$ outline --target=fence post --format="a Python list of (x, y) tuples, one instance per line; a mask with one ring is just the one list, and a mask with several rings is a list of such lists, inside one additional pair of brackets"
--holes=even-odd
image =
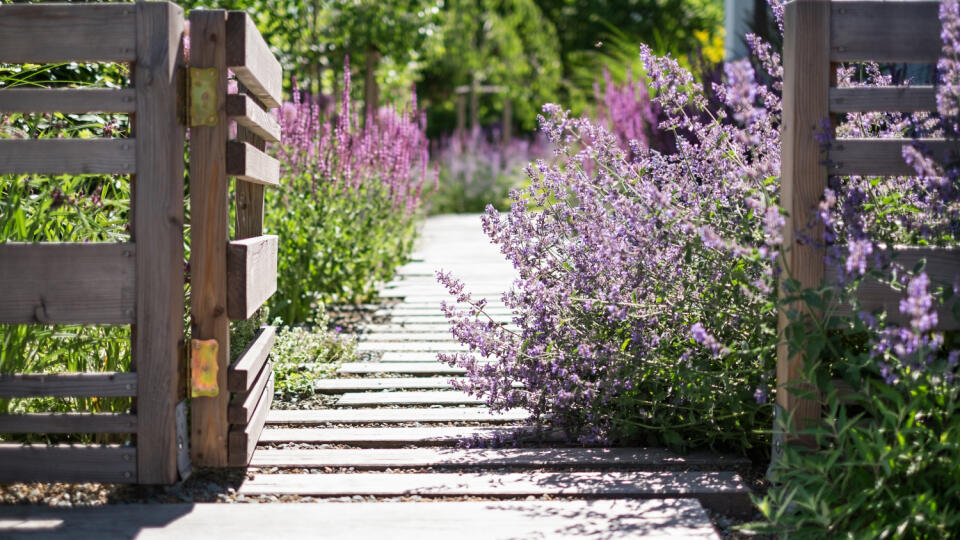
[(219, 391), (215, 397), (193, 397), (191, 403), (191, 453), (193, 461), (202, 466), (226, 467), (228, 463), (227, 446), (228, 425), (227, 410), (230, 395), (227, 386), (227, 372), (229, 361), (229, 322), (227, 312), (227, 243), (229, 239), (228, 180), (226, 170), (226, 150), (228, 127), (224, 98), (227, 92), (226, 43), (226, 12), (221, 10), (195, 10), (190, 13), (190, 68), (215, 68), (217, 81), (213, 99), (218, 100), (214, 119), (201, 125), (191, 120), (190, 137), (191, 251), (191, 298), (193, 338), (203, 340), (215, 339), (219, 343), (217, 359), (217, 384)]
[(131, 214), (132, 234), (136, 247), (136, 310), (133, 331), (133, 364), (137, 372), (137, 460), (138, 482), (148, 484), (171, 484), (177, 480), (177, 437), (175, 407), (178, 399), (179, 352), (183, 337), (184, 287), (183, 256), (183, 226), (184, 128), (178, 120), (178, 70), (183, 64), (183, 11), (169, 2), (137, 2), (136, 7), (136, 62), (133, 76), (136, 93), (135, 130), (136, 176), (132, 178)]
[[(818, 287), (823, 280), (825, 264), (823, 252), (810, 242), (800, 241), (804, 237), (820, 243), (823, 230), (816, 213), (818, 203), (827, 184), (827, 173), (815, 133), (829, 117), (828, 98), (830, 79), (830, 2), (821, 0), (797, 0), (787, 4), (785, 13), (782, 142), (781, 203), (788, 213), (784, 233), (783, 278), (792, 277), (803, 287)], [(803, 375), (804, 359), (801, 353), (791, 355), (786, 341), (787, 309), (801, 309), (799, 305), (783, 306), (779, 313), (779, 337), (777, 367), (777, 415), (785, 422), (785, 415), (793, 420), (786, 430), (793, 432), (820, 418), (820, 402), (814, 399), (803, 399), (787, 390), (788, 385), (793, 386)], [(774, 462), (780, 453), (783, 433), (775, 438), (773, 454)]]

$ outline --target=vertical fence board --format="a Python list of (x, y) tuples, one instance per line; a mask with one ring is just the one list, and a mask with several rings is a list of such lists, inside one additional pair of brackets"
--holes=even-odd
[[(818, 239), (822, 236), (822, 225), (810, 225), (818, 222), (815, 213), (827, 181), (827, 173), (822, 161), (820, 146), (814, 137), (815, 131), (821, 128), (821, 122), (829, 116), (828, 89), (830, 85), (830, 2), (812, 1), (798, 1), (788, 4), (785, 19), (783, 109), (782, 204), (788, 213), (784, 230), (784, 267), (787, 275), (799, 281), (802, 287), (818, 287), (824, 276), (824, 256), (816, 247), (798, 240), (802, 235)], [(780, 344), (778, 348), (777, 377), (777, 404), (793, 418), (793, 428), (802, 427), (808, 421), (819, 418), (819, 403), (815, 400), (802, 399), (785, 389), (803, 374), (804, 360), (801, 355), (791, 356), (783, 334), (787, 324), (786, 308), (782, 308), (779, 316)]]
[(229, 321), (227, 317), (226, 252), (229, 232), (228, 181), (225, 168), (228, 127), (225, 105), (226, 87), (226, 11), (194, 11), (190, 15), (191, 67), (204, 68), (217, 68), (219, 73), (217, 123), (213, 126), (192, 126), (190, 143), (191, 221), (191, 286), (193, 339), (216, 339), (219, 344), (217, 381), (220, 393), (215, 397), (194, 397), (191, 402), (191, 454), (195, 463), (202, 466), (227, 466), (228, 405), (227, 372), (229, 360)]
[(137, 3), (137, 60), (134, 73), (136, 92), (136, 142), (137, 174), (133, 183), (132, 204), (133, 235), (136, 243), (136, 321), (133, 346), (134, 365), (138, 373), (137, 412), (137, 477), (139, 482), (150, 484), (175, 482), (177, 478), (176, 426), (174, 409), (177, 398), (179, 344), (182, 340), (184, 304), (183, 287), (183, 228), (184, 128), (178, 122), (178, 68), (182, 66), (183, 52), (182, 45), (183, 21), (182, 10), (173, 3)]

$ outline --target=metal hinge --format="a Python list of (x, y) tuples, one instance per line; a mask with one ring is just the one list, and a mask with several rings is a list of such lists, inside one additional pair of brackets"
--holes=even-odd
[(217, 91), (219, 78), (218, 68), (198, 68), (190, 67), (188, 71), (188, 87), (187, 98), (188, 126), (215, 126), (218, 122), (219, 99)]
[(192, 339), (191, 370), (191, 397), (215, 397), (219, 395), (218, 378), (218, 343), (215, 339), (205, 340)]

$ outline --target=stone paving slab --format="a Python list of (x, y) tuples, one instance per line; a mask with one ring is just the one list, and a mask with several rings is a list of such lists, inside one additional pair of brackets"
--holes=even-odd
[(662, 500), (526, 501), (432, 502), (409, 503), (403, 502), (309, 503), (234, 505), (208, 503), (204, 504), (130, 505), (64, 509), (35, 506), (0, 506), (0, 536), (10, 540), (95, 538), (105, 540), (137, 538), (141, 540), (228, 538), (232, 540), (262, 540), (266, 538), (319, 538), (362, 540), (406, 539), (425, 540), (466, 540), (568, 538), (641, 538), (663, 540), (679, 538), (719, 540), (704, 509), (694, 499), (668, 499)]
[(603, 469), (612, 468), (631, 468), (645, 470), (661, 468), (706, 467), (716, 468), (748, 464), (744, 459), (707, 453), (699, 453), (682, 456), (661, 448), (548, 448), (503, 448), (499, 449), (479, 448), (474, 449), (448, 448), (356, 449), (274, 449), (260, 448), (255, 452), (251, 463), (253, 467), (353, 467), (361, 469), (448, 467), (457, 468), (496, 467), (547, 468), (551, 467)]
[(352, 409), (288, 410), (272, 410), (267, 414), (267, 425), (297, 424), (302, 425), (390, 423), (437, 423), (462, 422), (507, 423), (526, 421), (531, 417), (526, 410), (513, 409), (496, 414), (489, 409), (481, 407), (444, 407), (442, 408), (400, 408)]
[(417, 406), (432, 405), (479, 405), (485, 402), (460, 391), (441, 390), (437, 391), (356, 392), (350, 392), (341, 394), (336, 403), (337, 406), (355, 407), (393, 405), (413, 405)]

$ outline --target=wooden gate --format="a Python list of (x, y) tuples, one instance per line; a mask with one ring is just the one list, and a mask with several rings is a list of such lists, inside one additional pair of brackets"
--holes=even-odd
[[(786, 251), (785, 270), (805, 288), (815, 288), (831, 276), (840, 275), (840, 268), (828, 268), (823, 252), (815, 246), (797, 241), (799, 230), (814, 238), (822, 237), (823, 227), (811, 229), (809, 224), (820, 222), (815, 213), (830, 175), (913, 176), (917, 173), (902, 158), (902, 148), (915, 142), (911, 139), (832, 138), (826, 157), (814, 134), (832, 116), (852, 112), (897, 112), (936, 111), (936, 92), (932, 86), (838, 88), (835, 77), (837, 62), (936, 63), (941, 54), (939, 1), (886, 2), (882, 1), (818, 1), (796, 0), (786, 6), (784, 44), (782, 204), (789, 214), (784, 233)], [(791, 432), (821, 419), (821, 400), (803, 398), (784, 389), (802, 379), (804, 357), (791, 355), (783, 342), (778, 349), (778, 413), (792, 416)], [(960, 267), (959, 250), (900, 246), (895, 248), (897, 260), (908, 268), (925, 259), (926, 271), (934, 282), (951, 282)], [(897, 308), (904, 293), (867, 281), (857, 292), (865, 309), (886, 311), (891, 322), (905, 322)], [(956, 141), (921, 139), (922, 143), (941, 159), (958, 146)], [(941, 331), (958, 329), (957, 321), (947, 309), (939, 317)], [(785, 310), (780, 313), (780, 336), (788, 325)], [(775, 444), (774, 459), (779, 452), (779, 444)]]
[(178, 120), (178, 85), (182, 64), (183, 11), (171, 3), (85, 5), (9, 5), (0, 7), (0, 63), (130, 62), (133, 88), (118, 90), (70, 89), (11, 89), (0, 92), (0, 112), (111, 112), (132, 114), (132, 136), (125, 139), (48, 139), (0, 141), (0, 174), (108, 174), (131, 175), (131, 242), (115, 244), (46, 243), (42, 244), (0, 244), (0, 283), (4, 284), (0, 307), (0, 324), (132, 324), (132, 373), (63, 374), (49, 375), (16, 374), (0, 376), (0, 397), (133, 397), (135, 406), (130, 414), (37, 414), (0, 416), (0, 432), (81, 433), (135, 433), (134, 446), (42, 446), (0, 445), (0, 481), (39, 480), (170, 483), (178, 479), (178, 450), (186, 450), (185, 405), (178, 405), (178, 370), (183, 333), (184, 294), (183, 243), (184, 128)]
[[(131, 184), (131, 242), (114, 244), (0, 243), (0, 324), (77, 324), (132, 325), (132, 373), (1, 374), (0, 398), (42, 397), (131, 397), (134, 405), (129, 414), (0, 414), (0, 433), (134, 433), (132, 446), (88, 445), (35, 446), (0, 443), (0, 481), (86, 481), (169, 484), (190, 473), (190, 431), (194, 463), (212, 466), (246, 466), (264, 424), (273, 391), (268, 355), (276, 333), (267, 326), (233, 365), (229, 366), (229, 320), (248, 319), (276, 289), (277, 237), (263, 235), (263, 186), (279, 183), (279, 163), (265, 154), (265, 141), (279, 141), (280, 127), (267, 111), (281, 102), (282, 70), (248, 16), (242, 12), (196, 11), (191, 14), (190, 69), (186, 66), (183, 10), (169, 2), (125, 4), (0, 6), (0, 63), (121, 62), (131, 63), (131, 89), (0, 89), (0, 112), (102, 112), (131, 114), (131, 137), (124, 139), (66, 139), (0, 140), (0, 174), (128, 174)], [(181, 376), (184, 360), (184, 159), (185, 125), (190, 125), (192, 371), (189, 382)], [(228, 175), (237, 178), (235, 241), (228, 241)], [(239, 93), (226, 94), (231, 70), (239, 84)], [(238, 140), (227, 141), (231, 120), (238, 125)], [(187, 427), (187, 391), (192, 393), (191, 429)], [(203, 364), (203, 350), (216, 350), (213, 364)], [(197, 382), (213, 372), (213, 390)]]

